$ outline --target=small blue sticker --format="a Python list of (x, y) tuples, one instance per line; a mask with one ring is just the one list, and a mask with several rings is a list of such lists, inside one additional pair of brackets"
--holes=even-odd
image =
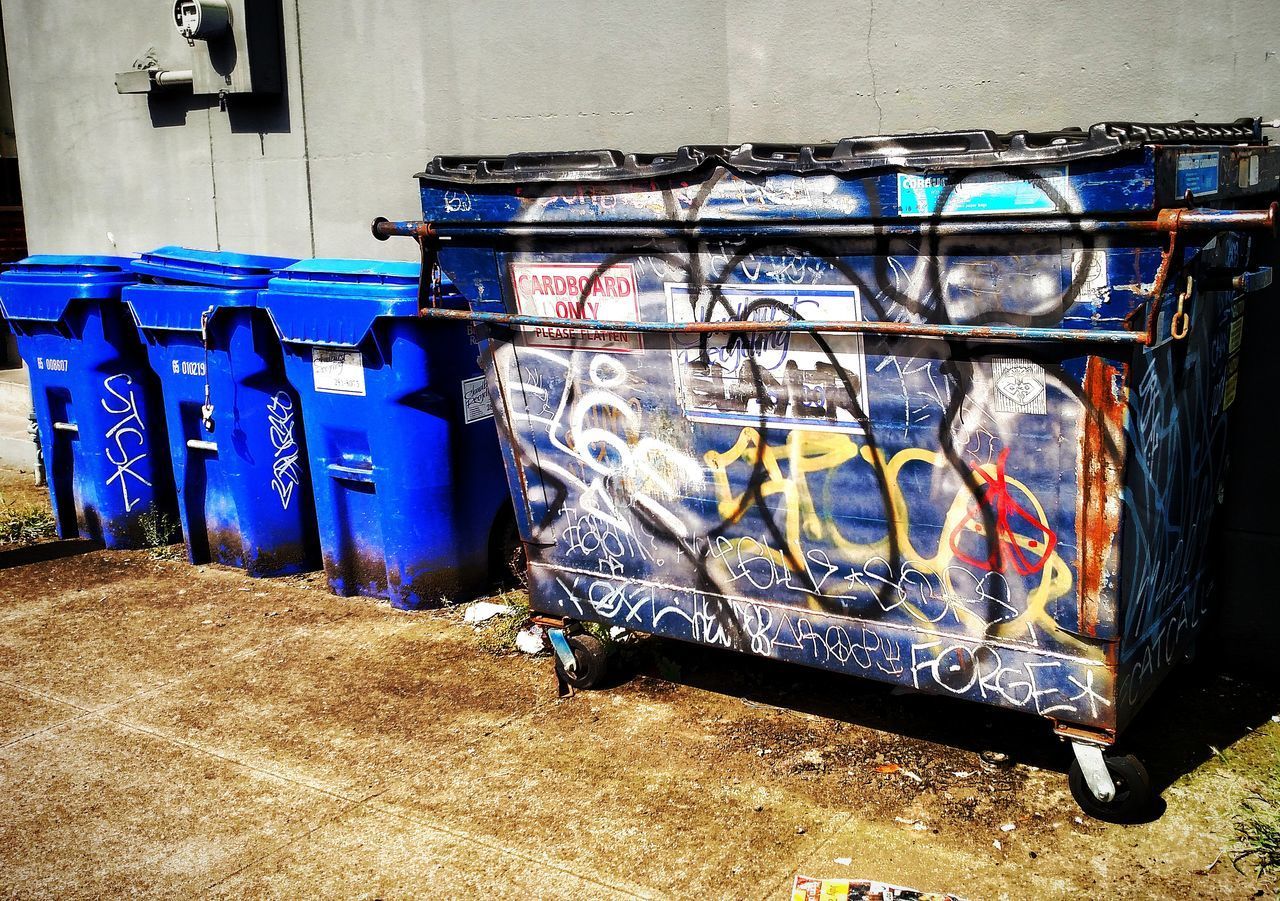
[(1189, 189), (1193, 196), (1198, 196), (1216, 193), (1219, 183), (1219, 152), (1190, 152), (1179, 155), (1176, 164), (1176, 193), (1178, 197), (1183, 197)]
[(1025, 177), (1016, 177), (1004, 172), (982, 171), (959, 178), (948, 175), (930, 175), (898, 173), (899, 214), (904, 216), (957, 215), (1021, 212), (1050, 213), (1065, 210), (1069, 186), (1066, 166), (1034, 169)]

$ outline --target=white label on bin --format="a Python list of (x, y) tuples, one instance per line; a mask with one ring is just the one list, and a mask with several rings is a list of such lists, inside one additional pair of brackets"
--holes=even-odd
[(1047, 410), (1045, 371), (1042, 366), (1026, 360), (1007, 358), (996, 358), (993, 364), (993, 377), (995, 388), (995, 407), (998, 412), (1040, 414), (1046, 414)]
[(461, 387), (465, 423), (469, 424), (474, 422), (493, 417), (493, 411), (484, 375), (462, 380)]
[(315, 391), (360, 396), (366, 395), (363, 361), (361, 352), (313, 347), (311, 351), (314, 383)]
[[(586, 263), (515, 263), (510, 266), (518, 311), (522, 314), (557, 318), (567, 320), (609, 320), (636, 321), (639, 317), (635, 272), (632, 264), (615, 264), (602, 269), (600, 265)], [(526, 346), (580, 349), (601, 352), (627, 353), (642, 349), (640, 334), (627, 331), (587, 331), (557, 326), (540, 326), (525, 331)]]
[(37, 369), (44, 370), (62, 372), (67, 372), (69, 368), (69, 361), (65, 359), (57, 359), (53, 358), (37, 357)]

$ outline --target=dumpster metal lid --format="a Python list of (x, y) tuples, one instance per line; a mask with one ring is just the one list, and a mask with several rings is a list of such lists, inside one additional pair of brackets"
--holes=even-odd
[(0, 274), (0, 311), (6, 318), (18, 320), (57, 321), (63, 317), (70, 302), (76, 299), (113, 299), (118, 297), (123, 287), (136, 281), (137, 277), (131, 270), (132, 258), (98, 255), (34, 255), (6, 266)]
[(336, 259), (313, 259), (297, 263), (278, 273), (261, 296), (260, 305), (266, 308), (282, 339), (287, 342), (349, 347), (358, 346), (369, 332), (375, 320), (382, 317), (417, 318), (419, 306), (419, 284), (421, 269), (418, 263)]
[(1104, 122), (1085, 129), (1073, 128), (1043, 132), (1018, 131), (1002, 134), (985, 130), (851, 137), (835, 142), (801, 143), (747, 143), (739, 145), (686, 145), (668, 153), (625, 153), (616, 149), (512, 154), (505, 156), (436, 156), (417, 177), (425, 182), (452, 184), (513, 184), (542, 182), (623, 181), (680, 174), (718, 165), (745, 174), (804, 173), (846, 173), (881, 167), (930, 170), (1053, 164), (1113, 154), (1153, 144), (1236, 144), (1262, 141), (1260, 119), (1243, 117), (1230, 123), (1162, 123)]
[(208, 251), (175, 246), (165, 246), (144, 254), (131, 264), (134, 271), (162, 282), (225, 288), (259, 289), (265, 286), (275, 272), (298, 262), (292, 258), (242, 254), (224, 251)]
[(201, 285), (140, 283), (126, 286), (122, 293), (122, 298), (130, 310), (136, 323), (143, 329), (201, 332), (204, 314), (223, 308), (253, 308), (259, 306), (260, 289), (222, 288)]

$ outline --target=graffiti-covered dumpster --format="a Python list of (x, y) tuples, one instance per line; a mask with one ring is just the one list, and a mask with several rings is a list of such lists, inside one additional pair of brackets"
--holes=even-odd
[(275, 270), (291, 265), (295, 260), (165, 246), (145, 254), (131, 266), (145, 281), (125, 288), (124, 296), (146, 341), (152, 365), (161, 380), (183, 534), (189, 559), (195, 563), (213, 562), (243, 568), (250, 576), (274, 576), (304, 571), (318, 564), (318, 542), (298, 399), (285, 377), (281, 346), (258, 297)]
[(581, 685), (601, 673), (601, 647), (576, 627), (587, 620), (857, 675), (1040, 715), (1073, 742), (1072, 790), (1096, 816), (1129, 817), (1149, 799), (1149, 779), (1136, 757), (1103, 755), (1173, 663), (1190, 648), (1205, 614), (1213, 575), (1206, 551), (1222, 478), (1224, 417), (1233, 402), (1243, 294), (1270, 276), (1249, 268), (1252, 231), (1273, 228), (1280, 160), (1251, 119), (1218, 126), (1110, 124), (1046, 134), (973, 132), (858, 138), (822, 145), (689, 146), (665, 155), (594, 152), (435, 159), (421, 176), (424, 223), (375, 223), (376, 234), (412, 234), (468, 301), (467, 310), (431, 309), (424, 316), (468, 320), (485, 337), (486, 369), (528, 563), (533, 608), (564, 628), (551, 630), (561, 672)]
[(478, 351), (464, 324), (437, 324), (418, 318), (420, 266), (408, 263), (325, 259), (303, 261), (277, 274), (263, 298), (284, 344), (286, 369), (301, 398), (309, 450), (324, 567), (330, 588), (337, 594), (385, 597), (396, 607), (414, 609), (456, 599), (487, 586), (494, 568), (504, 562), (507, 544), (516, 541), (489, 400), (477, 361)]
[(128, 259), (119, 257), (42, 255), (25, 258), (0, 274), (0, 306), (13, 331), (29, 373), (47, 483), (59, 538), (90, 538), (116, 550), (150, 546), (172, 516), (174, 503), (159, 387), (147, 363), (145, 351), (121, 299), (122, 288), (136, 280)]

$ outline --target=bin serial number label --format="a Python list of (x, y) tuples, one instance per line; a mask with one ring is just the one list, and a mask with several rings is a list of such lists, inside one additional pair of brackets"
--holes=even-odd
[(360, 396), (366, 395), (362, 353), (358, 351), (338, 350), (313, 347), (311, 351), (314, 386), (316, 391), (321, 392)]
[[(521, 314), (555, 318), (563, 320), (605, 320), (634, 321), (639, 318), (635, 272), (632, 264), (617, 264), (606, 267), (588, 263), (516, 263), (510, 264), (517, 308)], [(641, 336), (635, 332), (573, 329), (567, 323), (563, 326), (538, 326), (524, 332), (526, 346), (579, 349), (601, 352), (628, 353), (642, 349)]]
[(60, 372), (64, 372), (68, 371), (69, 363), (68, 359), (61, 359), (37, 357), (37, 369), (42, 370)]
[(171, 362), (172, 373), (176, 375), (180, 374), (199, 377), (203, 377), (207, 375), (207, 367), (205, 362), (201, 361), (177, 360)]

